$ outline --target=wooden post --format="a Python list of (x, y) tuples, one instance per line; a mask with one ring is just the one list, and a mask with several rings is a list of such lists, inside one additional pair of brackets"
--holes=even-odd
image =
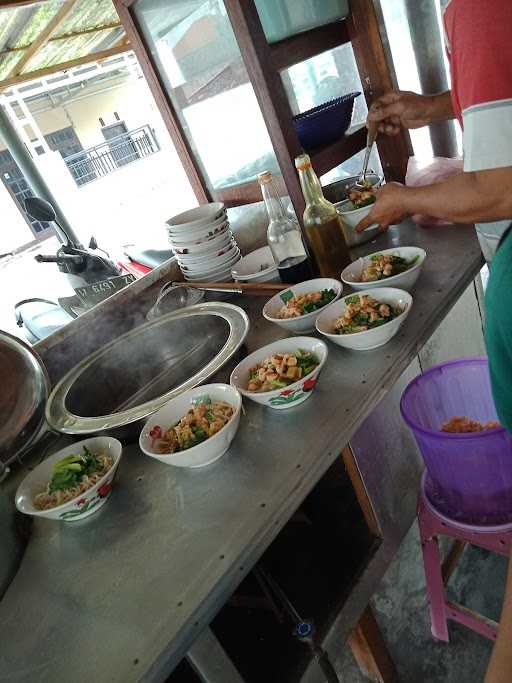
[(394, 683), (398, 680), (396, 670), (370, 606), (367, 606), (358, 624), (349, 637), (347, 643), (363, 674), (376, 683)]
[[(396, 77), (392, 68), (391, 56), (386, 52), (381, 34), (385, 32), (384, 23), (380, 22), (373, 0), (350, 0), (351, 13), (347, 20), (347, 26), (366, 99), (369, 107), (375, 98), (392, 89), (396, 89)], [(398, 135), (392, 138), (382, 135), (378, 136), (377, 143), (385, 175), (387, 180), (404, 181), (407, 168), (408, 159), (412, 152), (410, 137), (408, 131), (403, 131)], [(379, 0), (375, 1), (379, 10)]]

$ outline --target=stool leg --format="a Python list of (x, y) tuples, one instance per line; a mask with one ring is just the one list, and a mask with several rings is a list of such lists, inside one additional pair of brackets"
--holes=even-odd
[(442, 572), (442, 568), (438, 542), (437, 537), (429, 534), (422, 521), (421, 510), (418, 517), (427, 591), (430, 606), (431, 626), (432, 633), (435, 638), (449, 643), (449, 639), (446, 615), (445, 593)]

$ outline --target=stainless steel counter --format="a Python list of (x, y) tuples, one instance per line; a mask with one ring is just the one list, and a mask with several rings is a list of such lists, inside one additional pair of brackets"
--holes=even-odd
[[(107, 681), (164, 680), (327, 469), (354, 435), (356, 457), (384, 535), (383, 555), (369, 570), (376, 581), (392, 554), (385, 541), (388, 527), (395, 547), (410, 522), (416, 491), (407, 478), (382, 492), (394, 465), (368, 443), (371, 432), (355, 435), (358, 429), (408, 369), (422, 347), (477, 274), (483, 262), (473, 227), (418, 229), (407, 225), (359, 251), (366, 252), (401, 244), (418, 244), (428, 251), (424, 270), (414, 290), (414, 306), (400, 334), (386, 346), (373, 352), (353, 353), (329, 344), (329, 357), (315, 392), (307, 402), (288, 411), (271, 411), (247, 400), (239, 432), (227, 456), (208, 468), (188, 471), (166, 466), (143, 456), (136, 445), (125, 448), (112, 498), (96, 515), (71, 525), (35, 519), (32, 535), (19, 570), (0, 605), (0, 681)], [(254, 320), (247, 342), (249, 352), (285, 334), (259, 316), (262, 299), (240, 301)], [(351, 628), (363, 597), (353, 600), (344, 630)], [(400, 521), (402, 500), (407, 499), (407, 515)], [(414, 472), (419, 473), (419, 462), (412, 457)]]

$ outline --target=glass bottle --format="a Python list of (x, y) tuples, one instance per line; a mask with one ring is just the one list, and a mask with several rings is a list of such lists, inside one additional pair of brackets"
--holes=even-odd
[(312, 277), (311, 263), (302, 238), (302, 234), (299, 224), (288, 216), (284, 208), (271, 172), (266, 171), (258, 175), (258, 180), (260, 184), (269, 220), (269, 225), (267, 231), (267, 240), (277, 266), (281, 281), (288, 284), (293, 284), (304, 281)]
[(324, 198), (321, 184), (311, 164), (310, 157), (306, 154), (302, 154), (295, 159), (295, 164), (298, 171), (302, 190), (306, 205), (303, 220), (305, 232), (316, 263), (321, 276), (339, 279), (341, 271), (351, 262), (349, 250), (345, 240), (341, 220), (334, 205)]

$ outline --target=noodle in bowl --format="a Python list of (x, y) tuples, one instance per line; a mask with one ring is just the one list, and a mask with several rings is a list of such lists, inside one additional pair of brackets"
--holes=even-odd
[[(100, 509), (109, 497), (122, 451), (122, 445), (118, 440), (110, 437), (93, 437), (70, 445), (47, 458), (24, 479), (17, 491), (15, 501), (17, 509), (26, 514), (66, 521), (73, 521), (85, 518)], [(48, 493), (47, 487), (54, 474), (54, 465), (64, 458), (82, 453), (85, 446), (96, 458), (99, 468), (91, 474), (82, 476), (79, 482), (69, 488)]]

